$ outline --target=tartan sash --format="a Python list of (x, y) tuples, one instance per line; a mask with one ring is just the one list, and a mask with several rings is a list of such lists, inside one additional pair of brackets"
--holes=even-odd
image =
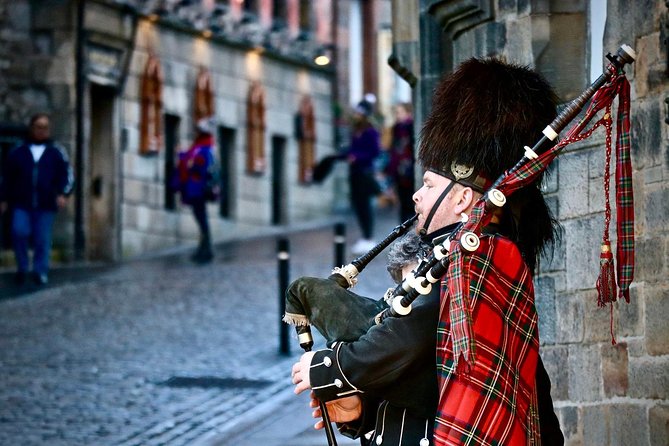
[[(496, 188), (507, 196), (535, 181), (566, 145), (588, 138), (599, 126), (604, 124), (606, 116), (597, 121), (590, 129), (583, 131), (586, 126), (599, 111), (610, 106), (616, 96), (619, 95), (618, 122), (617, 128), (616, 199), (618, 220), (617, 225), (617, 267), (620, 295), (629, 303), (629, 286), (633, 278), (634, 264), (634, 218), (629, 129), (629, 83), (623, 73), (618, 73), (612, 80), (596, 92), (583, 118), (567, 133), (566, 137), (540, 155), (536, 159), (530, 160), (514, 170), (507, 171)], [(471, 312), (467, 303), (473, 298), (469, 295), (468, 279), (463, 262), (463, 254), (459, 243), (452, 243), (447, 279), (450, 297), (449, 313), (452, 326), (452, 338), (456, 368), (461, 358), (467, 363), (464, 370), (470, 368), (475, 358), (475, 343), (471, 336)], [(485, 212), (485, 200), (480, 200), (474, 207), (468, 220), (453, 238), (457, 240), (463, 233), (469, 231), (479, 235), (483, 227), (488, 224), (492, 216)]]

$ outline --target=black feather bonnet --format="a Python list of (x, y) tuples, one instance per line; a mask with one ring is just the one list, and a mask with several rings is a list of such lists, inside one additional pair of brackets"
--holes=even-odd
[(505, 171), (517, 163), (524, 153), (524, 146), (533, 146), (541, 136), (541, 132), (556, 116), (557, 97), (550, 86), (541, 75), (525, 67), (509, 64), (493, 58), (483, 59), (472, 58), (464, 62), (452, 73), (441, 80), (435, 91), (432, 109), (422, 127), (418, 158), (425, 169), (434, 171), (482, 192)]

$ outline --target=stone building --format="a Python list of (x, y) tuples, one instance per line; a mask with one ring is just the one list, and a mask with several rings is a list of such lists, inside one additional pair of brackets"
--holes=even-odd
[[(310, 171), (317, 159), (338, 149), (346, 140), (347, 110), (365, 94), (392, 91), (396, 77), (382, 58), (390, 51), (389, 0), (381, 0), (93, 0), (18, 1), (0, 3), (0, 163), (13, 144), (25, 134), (27, 117), (40, 110), (53, 114), (53, 136), (66, 147), (75, 170), (76, 187), (68, 208), (59, 213), (54, 236), (54, 255), (64, 260), (115, 260), (192, 241), (198, 236), (194, 220), (169, 187), (176, 154), (190, 144), (196, 118), (211, 114), (216, 124), (216, 151), (223, 193), (218, 202), (208, 205), (213, 237), (219, 241), (267, 230), (273, 226), (318, 220), (348, 208), (345, 168), (338, 168), (324, 184), (312, 184)], [(8, 215), (0, 218), (0, 246), (8, 260), (10, 242)], [(380, 98), (379, 108), (388, 111), (391, 103)]]
[[(54, 249), (63, 259), (114, 260), (186, 242), (198, 236), (194, 220), (169, 187), (176, 153), (190, 144), (196, 118), (211, 114), (216, 124), (217, 155), (223, 192), (218, 202), (209, 205), (213, 237), (220, 240), (270, 227), (328, 216), (336, 202), (333, 184), (313, 185), (309, 173), (315, 159), (334, 150), (333, 101), (334, 70), (331, 65), (314, 64), (315, 55), (333, 56), (333, 1), (195, 1), (53, 0), (38, 2), (23, 0), (0, 3), (0, 139), (2, 158), (24, 133), (26, 119), (38, 110), (52, 113), (53, 136), (65, 146), (75, 169), (76, 189), (68, 208), (58, 215)], [(9, 224), (6, 215), (2, 222), (2, 246), (9, 248)]]
[(421, 117), (429, 110), (431, 93), (437, 79), (468, 57), (497, 55), (518, 63), (533, 66), (550, 79), (564, 103), (579, 95), (603, 70), (606, 52), (614, 53), (623, 42), (636, 49), (637, 61), (626, 69), (631, 85), (632, 143), (635, 207), (636, 268), (630, 303), (616, 302), (612, 313), (617, 345), (611, 343), (609, 308), (598, 308), (595, 284), (599, 267), (599, 244), (604, 224), (604, 137), (602, 131), (585, 141), (569, 146), (555, 162), (545, 193), (564, 228), (563, 240), (552, 259), (544, 259), (535, 280), (540, 321), (541, 352), (552, 380), (552, 394), (568, 445), (669, 445), (669, 301), (669, 227), (667, 222), (669, 195), (668, 106), (669, 98), (669, 12), (664, 1), (582, 1), (559, 2), (530, 0), (493, 1), (473, 0), (394, 0), (393, 5), (393, 51), (398, 72), (407, 78), (418, 78), (414, 94)]

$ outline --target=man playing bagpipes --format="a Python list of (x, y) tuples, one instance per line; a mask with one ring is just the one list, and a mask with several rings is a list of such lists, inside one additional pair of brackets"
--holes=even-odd
[[(550, 398), (550, 382), (538, 357), (539, 342), (532, 276), (540, 254), (556, 241), (558, 228), (539, 190), (540, 178), (507, 197), (506, 205), (494, 214), (480, 236), (480, 246), (462, 261), (471, 292), (464, 294), (451, 272), (426, 295), (416, 298), (408, 315), (373, 324), (381, 303), (355, 295), (328, 279), (300, 278), (292, 284), (287, 297), (287, 320), (300, 324), (294, 313), (300, 313), (327, 338), (329, 348), (304, 354), (292, 368), (296, 394), (311, 388), (314, 401), (326, 401), (331, 420), (339, 423), (340, 430), (361, 437), (361, 444), (394, 445), (492, 445), (563, 444), (563, 440)], [(428, 247), (447, 238), (496, 178), (522, 158), (523, 149), (556, 115), (556, 96), (538, 73), (493, 59), (484, 60), (470, 59), (441, 81), (436, 90), (433, 107), (421, 131), (418, 160), (424, 168), (423, 185), (413, 196), (418, 217), (416, 230)]]

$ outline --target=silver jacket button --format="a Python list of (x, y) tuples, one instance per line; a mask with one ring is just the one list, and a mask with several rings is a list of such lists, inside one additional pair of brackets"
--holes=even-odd
[(332, 364), (332, 359), (331, 361), (330, 357), (325, 356), (323, 360), (323, 364), (327, 367), (330, 367)]

